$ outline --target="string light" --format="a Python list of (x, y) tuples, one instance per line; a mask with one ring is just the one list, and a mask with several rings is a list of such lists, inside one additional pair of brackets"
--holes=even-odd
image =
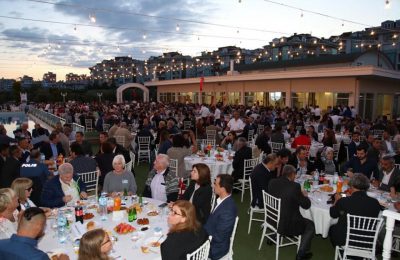
[(77, 32), (77, 27), (78, 26), (74, 25), (74, 32)]
[(94, 12), (93, 14), (89, 14), (89, 18), (92, 23), (96, 23), (96, 17)]
[(389, 0), (385, 0), (385, 8), (388, 9), (390, 8), (390, 1)]
[(180, 27), (178, 23), (176, 26), (176, 31), (179, 31), (180, 29)]
[(300, 17), (303, 18), (304, 16), (303, 10), (301, 10), (301, 12)]
[(144, 39), (148, 38), (147, 37), (146, 33), (144, 33), (142, 37)]

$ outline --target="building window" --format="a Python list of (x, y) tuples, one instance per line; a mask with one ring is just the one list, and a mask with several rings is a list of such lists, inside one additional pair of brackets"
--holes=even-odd
[(349, 102), (349, 93), (336, 93), (334, 97), (336, 99), (335, 104), (338, 105), (343, 105), (348, 106)]
[(359, 109), (358, 109), (360, 117), (363, 118), (367, 118), (371, 119), (373, 114), (374, 95), (373, 93), (360, 93), (359, 100)]
[(160, 102), (167, 103), (171, 102), (175, 102), (176, 98), (175, 100), (175, 93), (172, 93), (169, 92), (165, 93), (160, 93), (159, 99), (160, 97)]
[(244, 105), (248, 106), (252, 106), (254, 103), (254, 92), (245, 92), (244, 99), (244, 103), (245, 103)]

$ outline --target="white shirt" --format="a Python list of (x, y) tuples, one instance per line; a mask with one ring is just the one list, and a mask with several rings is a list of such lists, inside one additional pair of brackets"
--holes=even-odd
[(231, 131), (235, 131), (242, 130), (244, 129), (245, 125), (241, 119), (240, 118), (237, 120), (234, 118), (233, 118), (228, 122), (228, 126)]
[(394, 168), (388, 173), (384, 171), (383, 170), (383, 175), (382, 184), (388, 185), (390, 179), (393, 172), (395, 168)]
[(199, 112), (201, 115), (201, 117), (208, 117), (210, 113), (209, 109), (205, 106), (202, 106)]
[(383, 140), (385, 141), (388, 153), (394, 153), (393, 147), (391, 141)]
[(334, 115), (332, 116), (330, 116), (333, 122), (334, 127), (338, 124), (340, 119), (342, 119), (342, 116)]
[(162, 171), (164, 172), (158, 173), (153, 177), (150, 187), (151, 187), (152, 198), (158, 200), (165, 202), (167, 201), (167, 199), (165, 187), (165, 182), (163, 174), (165, 171), (166, 170)]
[(72, 200), (67, 203), (67, 205), (73, 205), (77, 202), (76, 201), (80, 200), (80, 196), (77, 187), (78, 184), (73, 180), (71, 180), (70, 184), (68, 184), (59, 179), (61, 184), (62, 189), (65, 196), (70, 195), (72, 196)]
[(321, 109), (319, 108), (315, 108), (314, 111), (314, 115), (316, 116), (320, 116), (321, 114)]
[(226, 199), (232, 195), (228, 195), (228, 196), (222, 199), (219, 197), (216, 201), (217, 204), (216, 205), (212, 212), (214, 212), (219, 205)]
[(217, 108), (216, 107), (214, 114), (214, 118), (216, 119), (220, 119), (221, 113), (221, 111)]
[(36, 205), (29, 199), (27, 199), (26, 203), (20, 203), (21, 209), (22, 210), (26, 210), (26, 206), (28, 203), (29, 207), (36, 207)]

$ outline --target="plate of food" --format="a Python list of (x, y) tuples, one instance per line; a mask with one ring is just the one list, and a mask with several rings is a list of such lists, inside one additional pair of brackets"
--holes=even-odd
[(100, 225), (95, 221), (90, 221), (86, 223), (86, 227), (87, 231), (88, 231), (98, 228)]
[(333, 192), (334, 189), (332, 189), (334, 188), (328, 185), (324, 185), (319, 188), (321, 190), (319, 191), (325, 192), (329, 192), (327, 193)]
[(89, 212), (87, 214), (86, 212), (83, 216), (83, 219), (86, 220), (88, 220), (94, 218), (94, 214)]
[(147, 218), (140, 218), (138, 219), (137, 220), (137, 224), (140, 225), (149, 225), (149, 219)]
[(149, 211), (147, 214), (147, 216), (153, 217), (154, 216), (158, 216), (159, 214), (159, 212), (155, 210), (151, 210), (153, 211)]
[(125, 223), (122, 223), (118, 224), (115, 228), (114, 226), (114, 231), (119, 234), (126, 234), (134, 232), (136, 230), (135, 227), (134, 227), (129, 224)]

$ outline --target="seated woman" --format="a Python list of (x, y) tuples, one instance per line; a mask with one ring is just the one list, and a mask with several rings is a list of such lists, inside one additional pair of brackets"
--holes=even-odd
[(105, 178), (104, 182), (103, 191), (107, 193), (113, 197), (118, 196), (118, 194), (122, 194), (126, 192), (130, 195), (136, 194), (137, 187), (134, 175), (129, 171), (125, 170), (125, 160), (123, 155), (116, 155), (113, 160), (113, 166), (114, 170), (108, 173)]
[(322, 141), (323, 145), (326, 146), (332, 147), (334, 146), (332, 145), (337, 143), (335, 135), (335, 132), (332, 130), (327, 128), (325, 129), (324, 130), (324, 135)]
[(321, 172), (323, 171), (325, 174), (329, 174), (333, 175), (336, 172), (338, 172), (338, 167), (337, 163), (334, 158), (334, 152), (333, 148), (329, 147), (326, 147), (320, 156), (316, 156), (318, 157), (315, 163), (316, 168)]
[(102, 187), (104, 183), (104, 179), (107, 173), (111, 172), (113, 169), (112, 163), (115, 156), (112, 145), (108, 142), (101, 143), (101, 147), (102, 153), (97, 154), (95, 158), (96, 161), (100, 171), (99, 184)]
[(96, 259), (107, 260), (111, 260), (112, 258), (108, 256), (108, 255), (112, 249), (112, 243), (107, 232), (102, 229), (95, 229), (85, 233), (82, 237), (80, 241), (78, 257), (78, 260)]
[(172, 147), (172, 143), (170, 139), (170, 134), (167, 130), (163, 130), (160, 134), (160, 141), (159, 145), (158, 154), (166, 154), (168, 149)]
[(192, 155), (191, 154), (191, 150), (187, 147), (185, 145), (185, 141), (184, 137), (180, 134), (177, 134), (173, 136), (172, 141), (173, 144), (171, 148), (169, 148), (166, 154), (168, 155), (170, 159), (177, 159), (178, 163), (177, 171), (178, 175), (177, 177), (182, 178), (187, 178), (189, 174), (187, 170), (186, 172), (185, 166), (184, 157)]
[(236, 146), (237, 146), (236, 142), (237, 138), (236, 132), (232, 131), (230, 131), (226, 137), (221, 141), (220, 146), (225, 149), (228, 149), (228, 145), (231, 144), (232, 150), (235, 151), (236, 151)]
[(205, 224), (207, 220), (210, 213), (211, 208), (212, 186), (211, 188), (210, 169), (206, 164), (200, 163), (193, 165), (191, 175), (191, 182), (189, 186), (186, 190), (183, 196), (184, 199), (189, 201), (193, 204), (196, 209), (197, 218), (201, 224)]
[(82, 180), (78, 176), (74, 176), (73, 172), (73, 166), (69, 163), (65, 163), (60, 165), (58, 171), (59, 174), (46, 182), (43, 188), (41, 198), (42, 206), (51, 208), (56, 207), (62, 207), (66, 205), (74, 205), (78, 200), (87, 198), (86, 187)]
[(6, 239), (10, 238), (12, 234), (16, 233), (17, 229), (18, 211), (16, 210), (18, 205), (18, 199), (14, 191), (10, 188), (4, 188), (0, 190), (0, 239)]
[(168, 223), (170, 228), (166, 240), (161, 245), (161, 256), (163, 260), (185, 260), (187, 254), (192, 252), (199, 248), (207, 239), (207, 234), (196, 219), (196, 213), (195, 208), (189, 201), (177, 200), (173, 205), (170, 213), (168, 217)]

